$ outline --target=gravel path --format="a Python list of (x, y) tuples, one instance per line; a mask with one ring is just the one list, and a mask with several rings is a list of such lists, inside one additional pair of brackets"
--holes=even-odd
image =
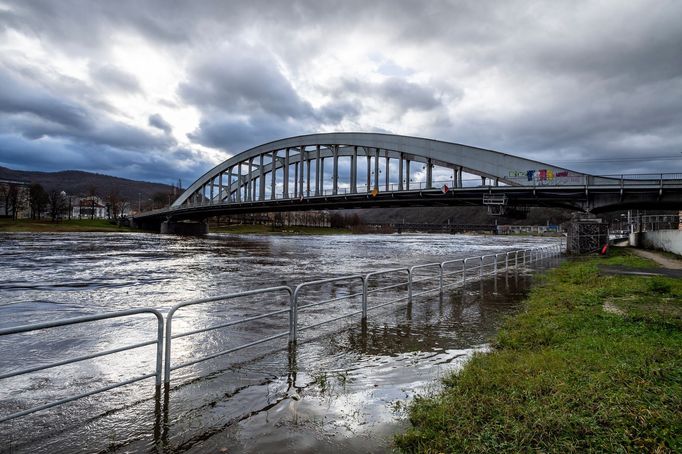
[(641, 257), (652, 260), (660, 265), (665, 268), (672, 269), (682, 269), (682, 260), (673, 259), (656, 252), (631, 248), (632, 252)]

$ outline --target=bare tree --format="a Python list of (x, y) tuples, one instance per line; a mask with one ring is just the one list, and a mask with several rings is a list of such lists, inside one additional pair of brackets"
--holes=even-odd
[(97, 196), (97, 190), (96, 186), (92, 185), (88, 187), (88, 197), (90, 198), (91, 212), (91, 219), (94, 219), (95, 215), (96, 202)]
[(118, 189), (116, 188), (111, 190), (107, 197), (107, 202), (110, 208), (112, 218), (119, 222), (123, 216), (123, 214), (127, 205), (127, 201), (122, 198)]
[(168, 203), (169, 199), (168, 194), (167, 194), (163, 192), (157, 192), (153, 194), (152, 199), (152, 204), (153, 202), (152, 208), (154, 209), (157, 207), (162, 208)]
[(40, 184), (36, 183), (31, 185), (29, 195), (29, 200), (31, 212), (31, 219), (40, 219), (41, 214), (45, 209), (48, 203), (48, 194)]
[(48, 194), (48, 208), (53, 223), (63, 214), (67, 207), (67, 198), (65, 193), (52, 189)]
[(0, 184), (0, 200), (5, 203), (4, 204), (4, 216), (8, 216), (9, 212), (8, 201), (7, 197), (9, 189), (9, 187), (8, 186), (4, 184)]
[(10, 215), (10, 209), (11, 211), (11, 217), (16, 220), (18, 212), (24, 207), (24, 201), (21, 196), (21, 191), (19, 185), (12, 183), (10, 183), (6, 192), (5, 199), (5, 209), (6, 215)]

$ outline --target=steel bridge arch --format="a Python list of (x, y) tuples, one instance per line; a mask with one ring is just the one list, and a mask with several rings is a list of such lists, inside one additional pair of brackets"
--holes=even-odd
[[(276, 199), (277, 171), (282, 170), (282, 199), (318, 196), (324, 185), (324, 159), (333, 159), (332, 182), (332, 196), (338, 193), (339, 168), (338, 161), (339, 157), (350, 157), (350, 194), (365, 193), (358, 190), (358, 166), (363, 156), (367, 161), (366, 186), (367, 193), (373, 187), (379, 189), (380, 159), (385, 160), (385, 190), (389, 190), (389, 172), (391, 159), (399, 162), (397, 191), (410, 190), (410, 163), (416, 162), (424, 165), (426, 172), (425, 189), (432, 189), (432, 167), (436, 166), (453, 169), (454, 187), (462, 187), (462, 173), (474, 174), (491, 180), (495, 185), (524, 186), (547, 185), (557, 186), (594, 183), (596, 179), (603, 179), (556, 166), (496, 151), (466, 145), (423, 138), (379, 133), (337, 132), (296, 136), (263, 144), (244, 151), (217, 165), (199, 178), (171, 205), (171, 209), (198, 205), (271, 200)], [(293, 191), (289, 186), (291, 179), (289, 172), (293, 165), (294, 171)], [(315, 176), (314, 187), (310, 185), (313, 172)], [(269, 198), (264, 190), (269, 186)], [(374, 178), (370, 182), (370, 172)]]

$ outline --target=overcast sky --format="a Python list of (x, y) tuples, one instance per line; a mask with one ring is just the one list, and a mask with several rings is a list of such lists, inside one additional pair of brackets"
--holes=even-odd
[(185, 186), (214, 165), (236, 153), (268, 141), (306, 133), (340, 131), (378, 131), (432, 138), (498, 150), (593, 173), (682, 172), (682, 1), (433, 1), (152, 1), (0, 0), (0, 165), (17, 169), (52, 170), (79, 169), (124, 177), (171, 183), (182, 177)]

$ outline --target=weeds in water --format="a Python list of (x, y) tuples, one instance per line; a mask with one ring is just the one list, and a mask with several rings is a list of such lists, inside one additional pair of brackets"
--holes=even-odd
[(313, 381), (312, 384), (316, 386), (320, 389), (321, 394), (324, 394), (328, 390), (329, 386), (329, 380), (327, 372), (323, 371), (318, 373), (313, 373), (312, 376)]

